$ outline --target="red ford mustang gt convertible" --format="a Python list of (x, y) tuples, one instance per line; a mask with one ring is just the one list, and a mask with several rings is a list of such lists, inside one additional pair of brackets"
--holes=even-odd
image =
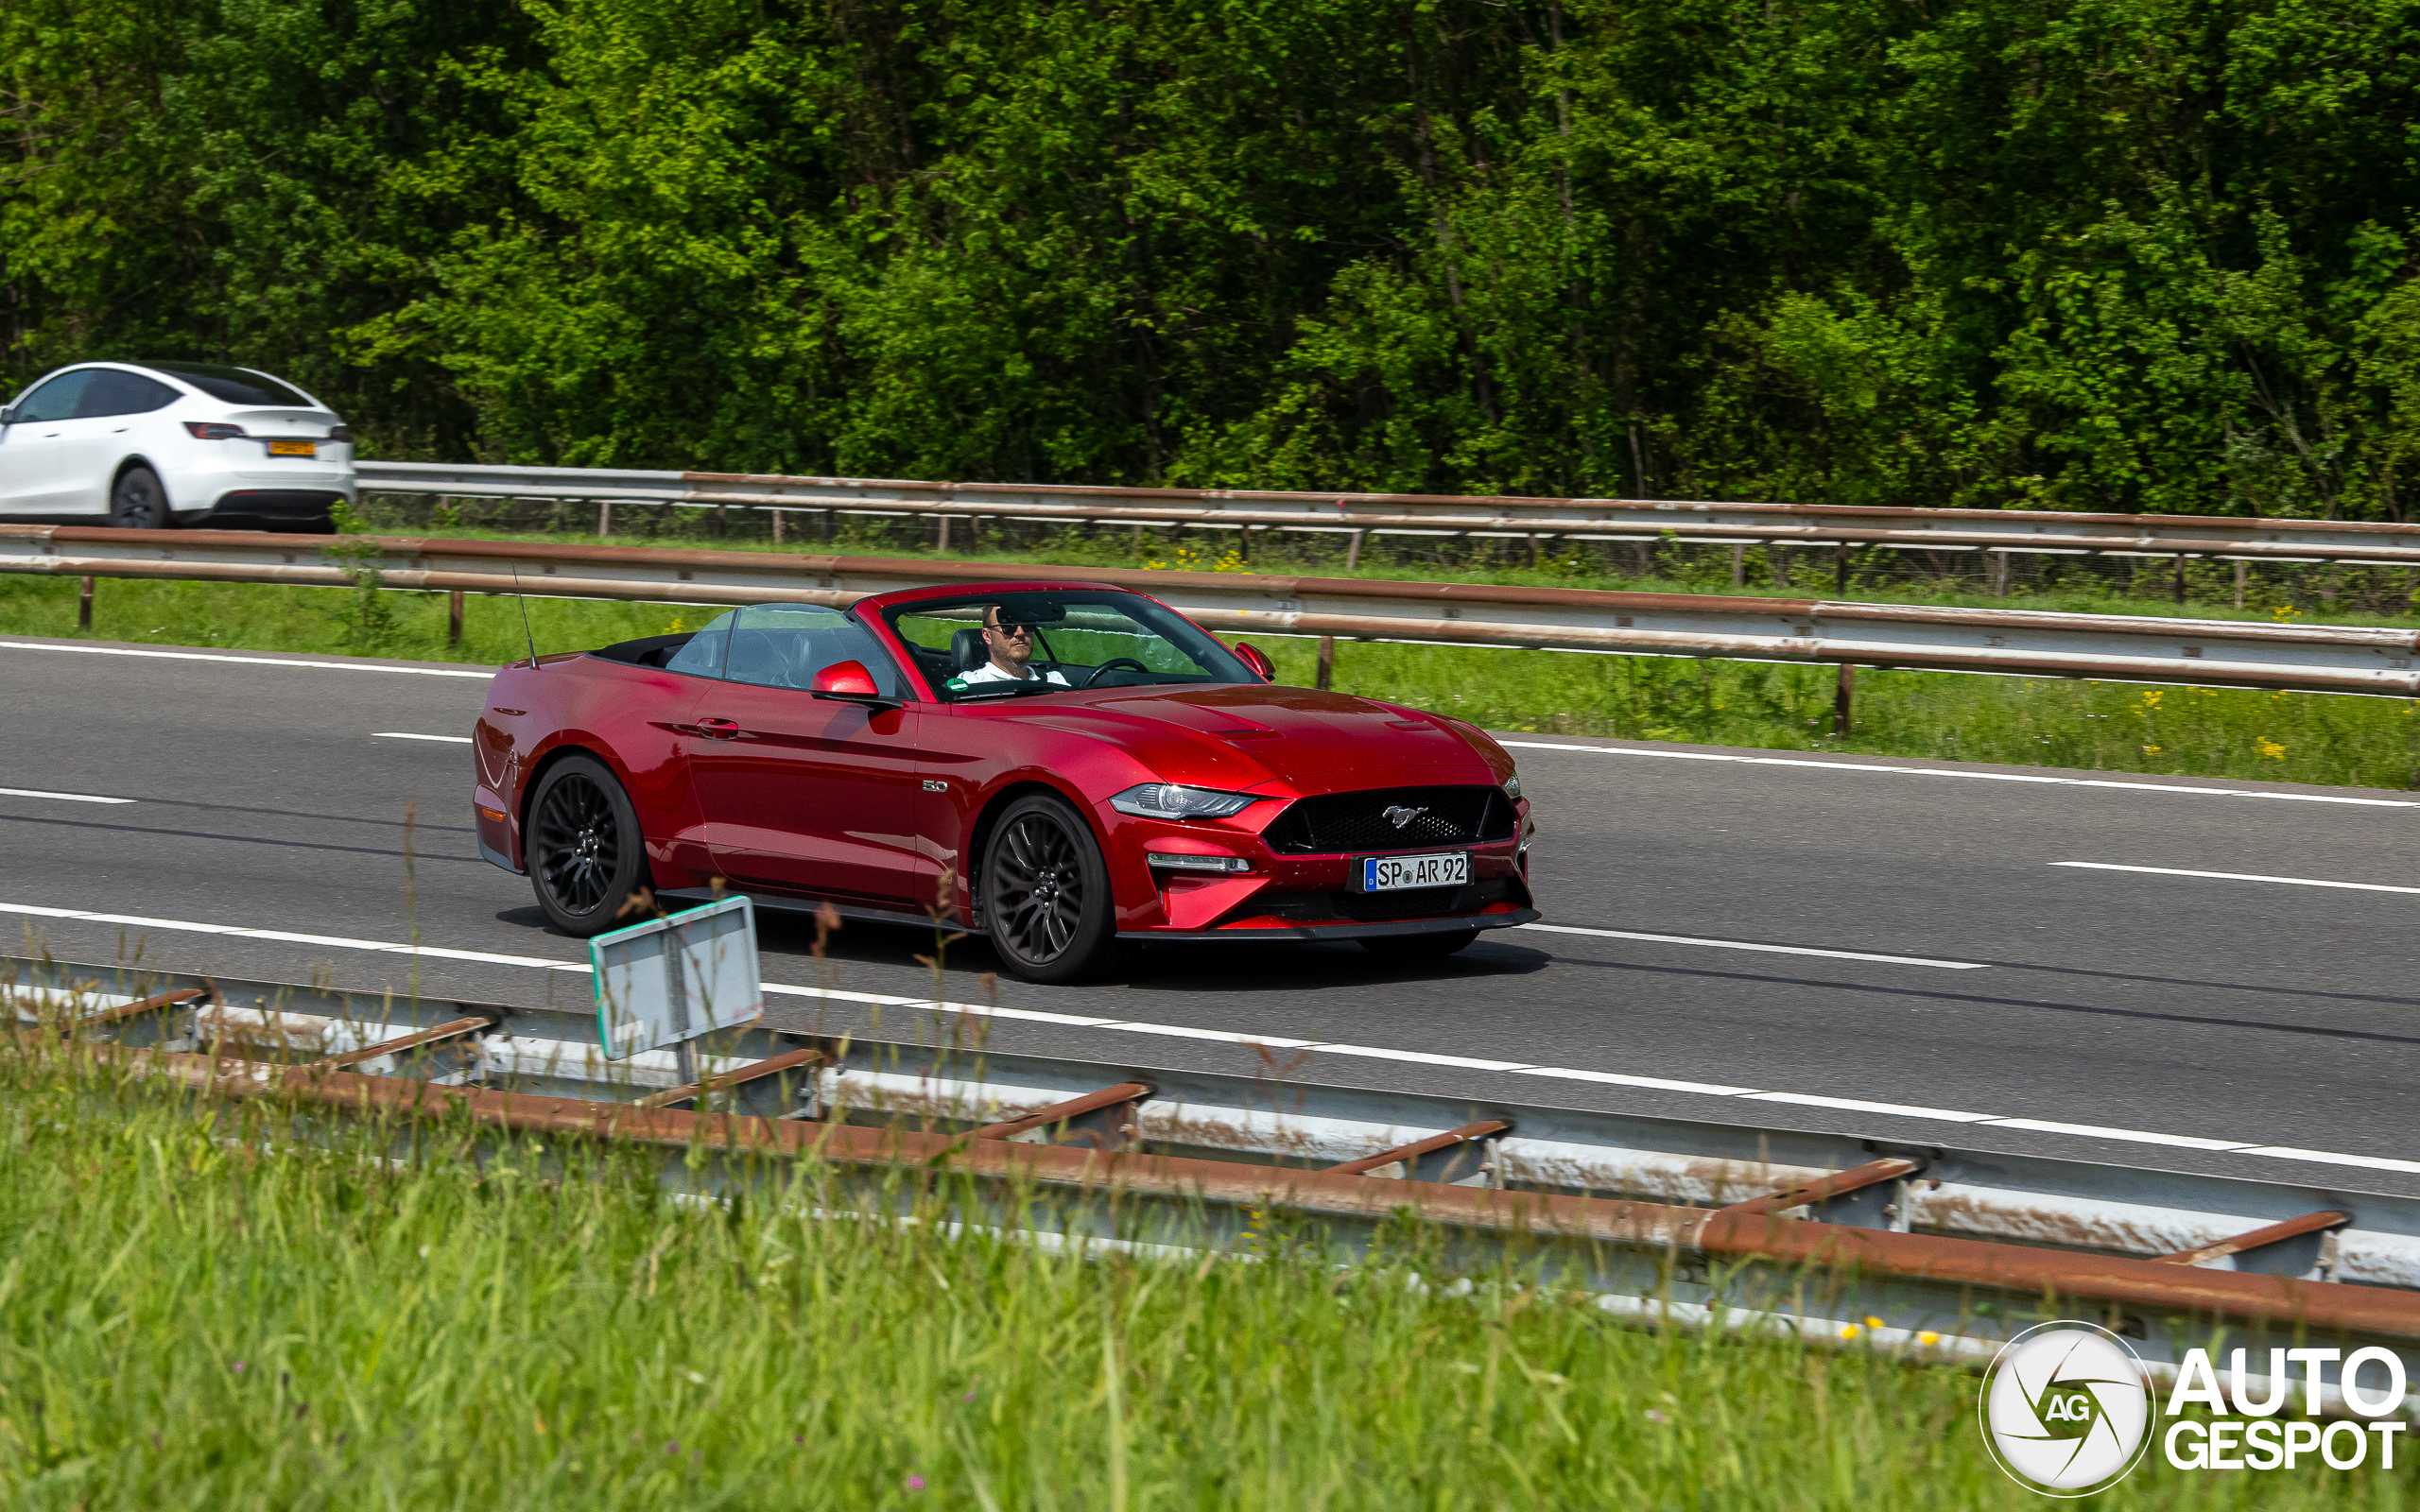
[(1052, 984), (1096, 972), (1129, 941), (1355, 939), (1384, 957), (1441, 957), (1493, 928), (1534, 919), (1527, 880), (1528, 809), (1511, 757), (1473, 725), (1370, 699), (1269, 684), (1269, 662), (1250, 645), (1231, 649), (1153, 597), (1080, 581), (914, 589), (860, 599), (846, 610), (791, 603), (725, 612), (699, 630), (515, 663), (496, 675), (475, 733), (477, 829), (486, 859), (529, 877), (546, 916), (581, 937), (634, 920), (629, 904), (642, 887), (669, 902), (745, 890), (764, 908), (834, 908), (846, 917), (981, 931), (1011, 975)]

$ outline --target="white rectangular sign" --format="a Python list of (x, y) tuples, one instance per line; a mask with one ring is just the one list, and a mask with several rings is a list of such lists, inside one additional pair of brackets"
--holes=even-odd
[(616, 1059), (752, 1022), (762, 1013), (763, 1002), (752, 903), (742, 896), (593, 937), (590, 946), (600, 1043), (606, 1057)]

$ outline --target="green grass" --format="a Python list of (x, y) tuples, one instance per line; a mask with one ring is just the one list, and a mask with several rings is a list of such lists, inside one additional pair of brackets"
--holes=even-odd
[[(2420, 768), (2420, 720), (2409, 699), (2173, 688), (1906, 672), (1859, 672), (1855, 730), (1845, 740), (1831, 736), (1832, 669), (1737, 662), (1344, 643), (1337, 648), (1337, 687), (1453, 713), (1496, 730), (2334, 784), (2408, 787)], [(366, 636), (355, 595), (347, 590), (101, 580), (92, 635), (104, 640), (498, 663), (526, 654), (521, 612), (510, 598), (470, 598), (463, 645), (448, 648), (443, 595), (401, 593), (382, 594), (391, 623)], [(531, 598), (526, 607), (542, 650), (576, 649), (700, 624), (713, 610)], [(0, 635), (74, 636), (77, 589), (73, 581), (0, 576)], [(1276, 638), (1262, 642), (1288, 683), (1313, 680), (1313, 642)]]
[[(1083, 1260), (909, 1223), (815, 1218), (818, 1172), (807, 1164), (785, 1197), (706, 1211), (667, 1202), (647, 1160), (572, 1147), (472, 1147), (465, 1133), (424, 1125), (401, 1161), (389, 1133), (323, 1131), (324, 1149), (300, 1144), (267, 1104), (200, 1105), (58, 1051), (0, 1057), (0, 1495), (11, 1508), (678, 1508), (1358, 1509), (2038, 1507), (1980, 1450), (1972, 1375), (1868, 1351), (1621, 1327), (1583, 1299), (1523, 1286), (1516, 1271), (1484, 1275), (1468, 1297), (1408, 1284), (1415, 1272), (1442, 1281), (1416, 1230), (1353, 1270), (1264, 1241), (1262, 1263)], [(2403, 1506), (2410, 1478), (2375, 1472), (2199, 1476), (2168, 1469), (2153, 1456), (2106, 1506)]]

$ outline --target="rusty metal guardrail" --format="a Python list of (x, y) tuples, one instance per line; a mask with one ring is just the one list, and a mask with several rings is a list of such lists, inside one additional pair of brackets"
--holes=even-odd
[(358, 486), (373, 491), (579, 501), (609, 506), (619, 503), (767, 510), (800, 511), (1110, 524), (1378, 535), (1460, 535), (1609, 541), (1669, 539), (1704, 544), (1764, 543), (1937, 551), (2189, 557), (2248, 561), (2339, 561), (2420, 567), (2420, 524), (2285, 519), (1845, 507), (1728, 502), (1121, 488), (364, 461), (355, 464)]
[[(757, 552), (406, 538), (353, 538), (375, 541), (382, 555), (368, 562), (387, 588), (708, 604), (790, 601), (843, 606), (870, 593), (925, 584), (1009, 579), (1101, 581), (1149, 592), (1219, 632), (1660, 656), (1731, 658), (1825, 664), (2408, 696), (2420, 695), (2420, 633), (2403, 629), (1927, 607), (1827, 601), (1224, 573), (1169, 572)], [(324, 558), (315, 538), (256, 533), (0, 525), (0, 573), (345, 586), (349, 570)]]
[(941, 1049), (966, 1026), (939, 1004), (928, 1044), (829, 1040), (772, 1015), (700, 1057), (701, 1083), (682, 1085), (669, 1051), (604, 1062), (586, 1014), (447, 1001), (402, 1002), (311, 988), (11, 957), (0, 961), (0, 1008), (21, 1043), (92, 1040), (199, 1090), (368, 1113), (459, 1117), (514, 1134), (629, 1140), (664, 1148), (667, 1179), (693, 1181), (700, 1149), (726, 1162), (700, 1191), (728, 1191), (738, 1160), (813, 1159), (870, 1174), (945, 1171), (1012, 1191), (992, 1216), (1059, 1242), (1205, 1256), (1272, 1222), (1318, 1222), (1349, 1251), (1405, 1209), (1478, 1242), (1530, 1245), (1563, 1281), (1596, 1288), (1606, 1310), (1703, 1326), (1776, 1326), (1833, 1343), (1861, 1338), (1893, 1349), (1979, 1364), (2044, 1308), (2112, 1318), (2159, 1367), (2225, 1327), (2230, 1345), (2283, 1334), (2379, 1342), (2420, 1366), (2420, 1200), (2291, 1181), (2258, 1181), (1781, 1129), (1382, 1091), (1275, 1076), (1241, 1044), (1233, 1074)]

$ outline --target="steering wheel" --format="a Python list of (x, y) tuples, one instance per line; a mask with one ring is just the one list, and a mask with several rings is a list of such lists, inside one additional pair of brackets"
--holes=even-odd
[(1122, 666), (1148, 675), (1151, 670), (1135, 659), (1129, 658), (1115, 658), (1096, 666), (1082, 681), (1076, 685), (1080, 688), (1090, 688), (1101, 674)]

